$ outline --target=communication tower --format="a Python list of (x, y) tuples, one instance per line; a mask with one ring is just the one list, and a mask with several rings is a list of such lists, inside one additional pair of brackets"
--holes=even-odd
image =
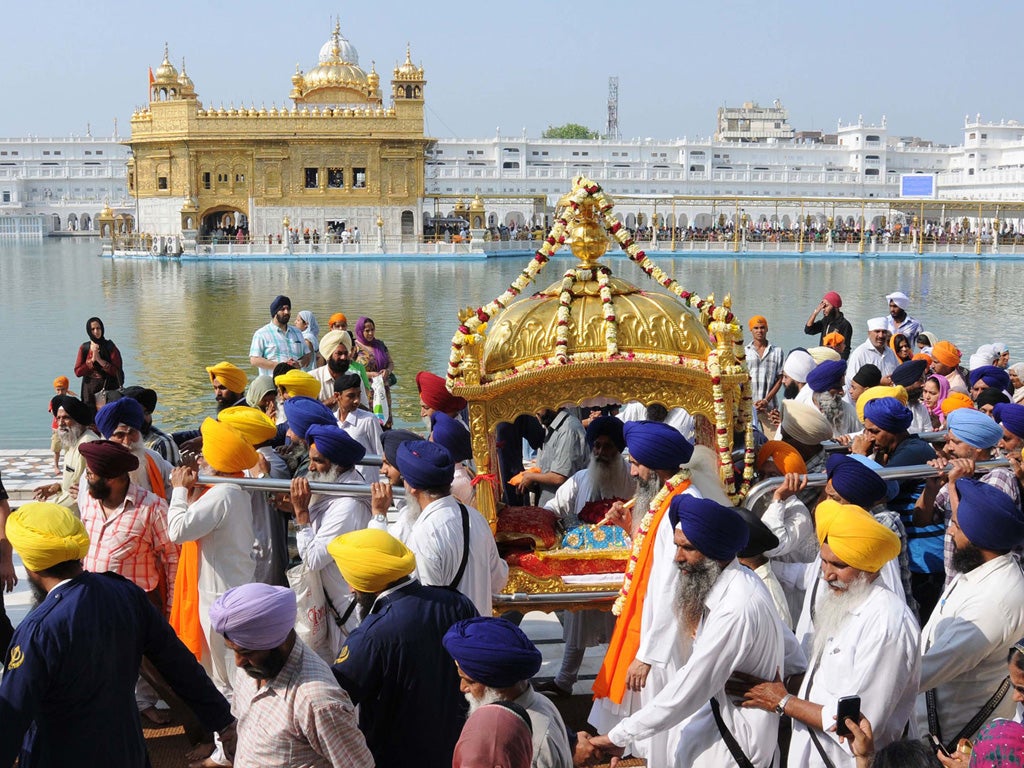
[(620, 138), (619, 132), (618, 111), (618, 102), (619, 80), (618, 76), (610, 76), (608, 84), (607, 123), (606, 138), (611, 139), (616, 139)]

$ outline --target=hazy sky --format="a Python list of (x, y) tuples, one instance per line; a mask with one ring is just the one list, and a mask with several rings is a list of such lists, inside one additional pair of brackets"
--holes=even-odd
[[(361, 3), (199, 0), (76, 2), (4, 2), (4, 41), (0, 49), (0, 137), (82, 135), (90, 123), (93, 135), (110, 135), (116, 117), (122, 137), (128, 135), (130, 114), (147, 100), (147, 68), (160, 65), (165, 40), (177, 68), (183, 58), (205, 105), (286, 104), (295, 63), (308, 71), (339, 13), (344, 34), (356, 48), (364, 70), (375, 60), (385, 88), (409, 41), (415, 63), (425, 66), (428, 135), (464, 138), (527, 134), (535, 137), (549, 125), (576, 121), (604, 131), (609, 75), (619, 76), (619, 124), (623, 137), (690, 138), (712, 134), (717, 106), (781, 100), (795, 129), (834, 131), (837, 120), (877, 122), (886, 114), (890, 132), (960, 144), (964, 115), (980, 112), (984, 120), (1024, 119), (1016, 78), (1024, 67), (1024, 49), (1018, 38), (1024, 26), (1024, 4), (983, 0), (880, 1), (729, 0), (701, 3), (670, 0), (639, 2), (525, 0), (471, 4), (375, 0)], [(462, 10), (480, 8), (479, 19)]]

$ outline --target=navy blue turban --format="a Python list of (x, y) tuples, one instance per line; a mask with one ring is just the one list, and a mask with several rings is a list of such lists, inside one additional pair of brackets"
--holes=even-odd
[(808, 373), (806, 384), (811, 387), (813, 392), (825, 392), (832, 389), (842, 389), (845, 385), (845, 376), (847, 368), (847, 362), (842, 360), (837, 361), (831, 360), (824, 360)]
[(337, 426), (337, 418), (330, 410), (318, 400), (303, 396), (296, 396), (285, 401), (283, 406), (289, 430), (304, 440), (308, 429), (314, 424), (329, 425)]
[(336, 425), (313, 424), (306, 432), (306, 444), (315, 444), (317, 450), (333, 464), (343, 467), (350, 467), (362, 460), (366, 452), (365, 447), (350, 436), (341, 428)]
[(947, 419), (947, 428), (959, 439), (977, 449), (991, 449), (1003, 438), (1003, 428), (982, 411), (968, 408), (958, 408), (950, 413)]
[(917, 383), (921, 380), (928, 366), (924, 360), (911, 360), (900, 365), (895, 368), (891, 375), (892, 384), (908, 387)]
[(397, 452), (400, 445), (405, 442), (422, 440), (421, 436), (409, 430), (397, 430), (394, 429), (383, 432), (382, 441), (384, 457), (391, 466), (397, 468)]
[(987, 386), (995, 389), (1002, 390), (1012, 391), (1012, 385), (1008, 374), (1004, 369), (991, 365), (985, 365), (970, 371), (969, 378), (972, 389), (979, 380), (984, 382)]
[(455, 462), (464, 461), (472, 457), (471, 437), (468, 429), (460, 422), (443, 412), (435, 410), (431, 416), (431, 422), (432, 430), (431, 435), (433, 442), (442, 446), (447, 450)]
[(631, 421), (624, 424), (624, 437), (631, 457), (638, 463), (652, 470), (675, 471), (681, 464), (688, 463), (693, 453), (693, 445), (683, 437), (679, 431), (663, 422), (645, 421)]
[[(866, 456), (850, 453), (847, 456), (872, 470), (876, 472), (884, 468), (881, 464)], [(887, 486), (886, 500), (890, 501), (896, 498), (900, 492), (900, 483), (896, 480), (892, 479), (885, 481)]]
[(867, 510), (883, 499), (887, 499), (889, 490), (888, 485), (875, 471), (851, 457), (833, 453), (826, 462), (826, 472), (835, 492), (849, 503)]
[(747, 545), (737, 555), (742, 558), (749, 558), (758, 556), (779, 546), (779, 541), (777, 537), (761, 520), (757, 514), (743, 507), (733, 507), (734, 511), (744, 519), (749, 531), (749, 539)]
[(94, 420), (92, 408), (84, 403), (79, 399), (71, 395), (56, 395), (51, 399), (50, 404), (52, 414), (55, 418), (60, 407), (63, 408), (68, 416), (77, 423), (83, 426), (88, 426), (92, 424)]
[(129, 397), (122, 397), (117, 400), (100, 408), (95, 417), (95, 424), (105, 438), (109, 439), (119, 424), (123, 423), (134, 429), (141, 431), (144, 425), (144, 411), (142, 405), (137, 401)]
[(864, 418), (871, 421), (882, 430), (893, 433), (902, 433), (908, 429), (913, 420), (912, 412), (895, 397), (884, 397), (871, 400), (864, 407)]
[(291, 302), (290, 298), (284, 295), (277, 295), (270, 304), (270, 309), (271, 317), (274, 317), (282, 307), (286, 306), (291, 307)]
[(623, 422), (614, 416), (602, 416), (592, 420), (586, 430), (586, 440), (588, 447), (592, 448), (597, 438), (601, 436), (608, 436), (615, 445), (620, 453), (625, 449), (626, 445)]
[(678, 527), (694, 547), (707, 558), (718, 561), (730, 561), (747, 546), (750, 534), (747, 523), (735, 510), (708, 499), (698, 498), (685, 492), (672, 498), (669, 509), (669, 516), (673, 529)]
[(411, 487), (418, 489), (432, 489), (450, 486), (454, 476), (454, 462), (448, 451), (439, 444), (421, 440), (404, 442), (398, 447), (396, 458), (397, 467), (403, 478)]
[(996, 404), (993, 411), (996, 421), (1000, 422), (1007, 431), (1020, 438), (1024, 439), (1024, 405), (1013, 403), (1008, 404)]
[(1024, 543), (1024, 515), (1010, 496), (993, 486), (971, 478), (962, 478), (956, 481), (956, 488), (961, 500), (957, 509), (957, 523), (970, 542), (979, 548), (999, 552), (1006, 552)]
[(477, 617), (456, 622), (445, 634), (442, 641), (445, 648), (466, 675), (474, 681), (495, 689), (509, 688), (524, 680), (529, 680), (539, 671), (542, 660), (541, 652), (519, 627), (505, 619), (489, 617)]

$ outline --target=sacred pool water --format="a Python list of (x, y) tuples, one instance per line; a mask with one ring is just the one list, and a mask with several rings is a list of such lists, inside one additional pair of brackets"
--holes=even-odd
[[(352, 329), (359, 315), (372, 317), (396, 361), (397, 386), (394, 392), (398, 424), (417, 426), (420, 420), (414, 376), (422, 368), (443, 374), (459, 307), (478, 306), (499, 295), (530, 258), (410, 260), (388, 254), (372, 261), (299, 261), (180, 263), (169, 261), (114, 261), (97, 257), (99, 242), (48, 240), (41, 243), (0, 244), (0, 305), (4, 322), (0, 352), (7, 374), (1, 397), (0, 448), (47, 447), (50, 419), (46, 409), (54, 376), (67, 375), (76, 394), (80, 385), (72, 370), (78, 345), (86, 340), (85, 320), (97, 314), (124, 357), (127, 383), (152, 387), (160, 393), (155, 423), (167, 430), (197, 426), (202, 416), (214, 410), (205, 366), (227, 359), (252, 373), (247, 353), (253, 329), (269, 321), (269, 302), (279, 292), (291, 296), (293, 319), (300, 310), (312, 309), (325, 333), (327, 317), (338, 310), (346, 313)], [(971, 255), (958, 260), (841, 258), (825, 255), (771, 259), (731, 254), (707, 258), (654, 256), (663, 268), (689, 290), (721, 299), (728, 292), (743, 326), (752, 314), (764, 314), (769, 320), (769, 339), (787, 349), (815, 343), (801, 332), (808, 315), (826, 290), (838, 290), (844, 299), (843, 311), (854, 325), (856, 344), (864, 341), (866, 319), (887, 313), (885, 294), (900, 289), (912, 297), (909, 312), (927, 328), (955, 341), (967, 355), (983, 342), (1002, 341), (1010, 346), (1012, 360), (1024, 359), (1024, 331), (1018, 313), (1024, 299), (1019, 260), (977, 260)], [(644, 288), (653, 285), (621, 254), (605, 258), (616, 274)], [(539, 289), (554, 283), (574, 260), (559, 255), (540, 276)]]

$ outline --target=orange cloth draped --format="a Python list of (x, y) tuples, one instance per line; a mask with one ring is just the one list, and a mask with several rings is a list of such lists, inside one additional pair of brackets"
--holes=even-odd
[(659, 525), (669, 507), (672, 498), (686, 490), (690, 485), (690, 480), (683, 480), (666, 498), (655, 513), (638, 555), (631, 585), (620, 614), (616, 622), (607, 652), (593, 686), (594, 699), (608, 698), (617, 704), (622, 702), (626, 689), (626, 677), (628, 669), (635, 658), (640, 645), (642, 611), (653, 561), (654, 544)]
[(163, 499), (167, 499), (166, 490), (162, 475), (156, 462), (153, 457), (147, 454), (147, 479), (150, 485), (151, 492)]

